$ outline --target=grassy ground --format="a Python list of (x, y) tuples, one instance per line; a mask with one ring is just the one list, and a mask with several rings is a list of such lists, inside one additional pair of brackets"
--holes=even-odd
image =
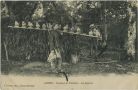
[[(120, 61), (115, 62), (111, 62), (105, 61), (109, 63), (95, 62), (91, 59), (92, 60), (87, 60), (81, 59), (77, 64), (73, 64), (63, 63), (62, 68), (63, 66), (63, 70), (67, 73), (69, 74), (67, 75), (86, 75), (101, 74), (106, 75), (111, 73), (118, 74), (125, 74), (138, 73), (138, 63), (130, 62), (126, 63), (118, 62)], [(4, 68), (7, 69), (8, 73), (7, 71), (6, 74), (10, 74), (25, 75), (42, 75), (46, 76), (46, 75), (50, 76), (54, 76), (58, 74), (56, 74), (51, 72), (50, 65), (48, 62), (42, 62), (38, 61), (32, 62), (27, 61), (29, 62), (10, 62), (8, 66), (4, 65), (2, 65), (2, 73), (4, 73)]]

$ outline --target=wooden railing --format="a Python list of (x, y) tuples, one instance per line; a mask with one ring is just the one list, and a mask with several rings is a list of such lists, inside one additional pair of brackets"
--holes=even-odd
[(77, 33), (68, 31), (57, 30), (54, 30), (44, 29), (32, 28), (20, 27), (8, 26), (9, 28), (16, 29), (20, 29), (20, 30), (24, 29), (28, 30), (26, 29), (33, 30), (38, 30), (51, 31), (56, 31), (60, 33), (70, 34), (71, 35), (75, 35), (87, 37), (94, 38), (99, 38), (96, 36), (89, 35), (84, 33), (84, 34), (79, 33), (75, 32)]

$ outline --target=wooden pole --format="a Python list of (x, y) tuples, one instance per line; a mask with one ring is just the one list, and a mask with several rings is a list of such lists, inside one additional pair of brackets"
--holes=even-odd
[(61, 33), (64, 33), (72, 35), (84, 36), (85, 37), (97, 38), (97, 36), (95, 36), (84, 34), (80, 34), (73, 32), (68, 32), (60, 30), (52, 30), (44, 29), (30, 28), (19, 27), (7, 26), (10, 28), (20, 30), (25, 30), (23, 29), (29, 30), (27, 29), (32, 30), (41, 30), (50, 32), (53, 31)]
[(106, 0), (105, 2), (104, 8), (105, 12), (104, 23), (104, 36), (105, 42), (107, 39), (107, 26), (106, 21), (107, 23), (106, 16)]
[[(135, 43), (136, 47), (135, 45), (136, 51), (135, 59), (138, 63), (138, 21), (137, 23), (138, 19), (138, 12), (137, 10), (136, 19), (137, 17), (136, 24), (136, 45)], [(138, 10), (138, 7), (137, 8)]]
[(7, 45), (4, 41), (4, 46), (6, 54), (6, 60), (9, 61), (8, 53), (7, 46)]

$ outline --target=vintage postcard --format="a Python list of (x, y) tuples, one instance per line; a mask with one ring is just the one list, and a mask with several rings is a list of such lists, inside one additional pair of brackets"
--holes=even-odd
[(110, 0), (58, 0), (51, 1), (39, 0), (30, 1), (28, 0), (23, 1), (17, 0), (13, 1), (9, 1), (3, 0), (1, 2), (1, 50), (1, 69), (0, 86), (0, 90), (138, 90), (138, 29), (137, 31), (138, 22), (138, 4), (137, 0), (118, 0), (114, 1)]

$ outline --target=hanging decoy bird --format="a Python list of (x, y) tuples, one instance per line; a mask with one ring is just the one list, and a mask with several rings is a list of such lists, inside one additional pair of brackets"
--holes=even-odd
[(26, 24), (23, 20), (22, 22), (22, 27), (25, 28), (26, 26)]
[(28, 28), (32, 28), (33, 26), (34, 25), (30, 22), (28, 22)]
[(14, 26), (15, 27), (19, 27), (19, 24), (16, 20)]

